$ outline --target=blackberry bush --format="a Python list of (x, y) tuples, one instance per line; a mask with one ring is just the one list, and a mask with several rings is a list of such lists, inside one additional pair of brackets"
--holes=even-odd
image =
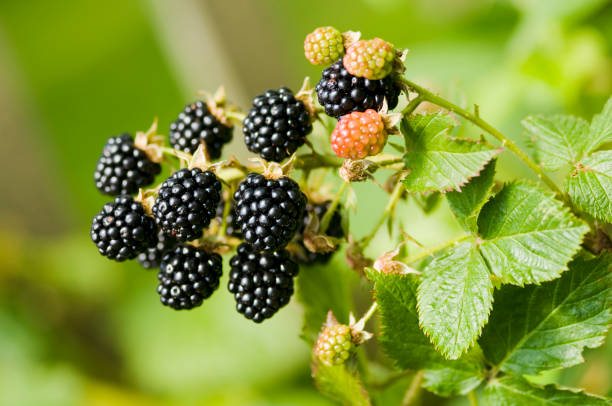
[(220, 255), (215, 253), (209, 253), (204, 250), (188, 245), (179, 244), (172, 250), (165, 253), (162, 259), (158, 275), (159, 283), (157, 290), (160, 296), (161, 303), (176, 310), (187, 310), (201, 305), (204, 299), (209, 298), (219, 285), (219, 280), (222, 274), (222, 260)]
[(243, 123), (243, 129), (246, 145), (249, 150), (260, 155), (264, 160), (280, 162), (289, 156), (304, 144), (306, 137), (312, 130), (309, 113), (302, 101), (296, 99), (290, 89), (282, 86), (278, 91), (270, 90), (254, 98), (252, 107)]
[(135, 147), (133, 137), (128, 134), (122, 134), (118, 136), (109, 138), (98, 161), (94, 174), (94, 178), (96, 186), (100, 192), (107, 195), (116, 196), (122, 194), (133, 194), (137, 192), (139, 188), (147, 186), (153, 183), (155, 176), (161, 172), (161, 166), (157, 163), (151, 161), (145, 152)]
[(380, 110), (386, 98), (389, 110), (395, 108), (398, 104), (400, 88), (390, 75), (382, 80), (372, 80), (351, 75), (344, 66), (342, 58), (323, 71), (322, 77), (316, 86), (316, 90), (319, 102), (324, 109), (326, 114), (332, 117), (339, 118), (344, 115), (356, 111), (363, 112), (369, 109)]
[(223, 124), (210, 112), (206, 103), (202, 101), (196, 101), (185, 106), (184, 110), (180, 113), (177, 118), (170, 126), (169, 139), (173, 147), (182, 151), (193, 154), (201, 143), (205, 143), (208, 154), (211, 159), (215, 159), (220, 158), (223, 146), (232, 140), (232, 127)]
[(221, 189), (221, 184), (213, 172), (209, 171), (203, 171), (197, 167), (192, 169), (182, 169), (174, 173), (162, 184), (152, 210), (156, 222), (164, 232), (180, 241), (187, 241), (202, 237), (203, 229), (209, 225), (211, 219), (215, 217), (217, 207), (220, 201)]
[(268, 179), (261, 174), (250, 173), (240, 185), (234, 195), (236, 207), (236, 222), (240, 227), (245, 240), (257, 250), (273, 251), (286, 246), (291, 240), (302, 224), (306, 202), (306, 198), (295, 181), (287, 177), (282, 177), (278, 179)]
[(263, 252), (258, 251), (248, 244), (244, 243), (237, 247), (237, 254), (231, 258), (230, 263), (231, 268), (228, 289), (234, 296), (236, 303), (236, 310), (247, 318), (259, 323), (273, 316), (277, 311), (288, 303), (294, 291), (293, 284), (293, 278), (298, 274), (298, 265), (291, 260), (288, 253), (283, 249), (275, 251)]
[[(324, 264), (330, 260), (335, 251), (323, 253), (311, 252), (304, 244), (304, 232), (310, 220), (311, 216), (315, 216), (318, 220), (319, 224), (330, 207), (331, 201), (327, 201), (322, 203), (316, 203), (310, 202), (307, 204), (303, 223), (297, 242), (299, 246), (293, 256), (296, 261), (300, 263), (307, 264), (319, 263)], [(339, 239), (344, 237), (344, 232), (342, 226), (342, 216), (339, 208), (336, 208), (332, 216), (326, 231), (325, 235)]]
[(116, 197), (112, 203), (106, 203), (98, 214), (93, 219), (90, 232), (90, 236), (101, 254), (115, 261), (121, 261), (134, 258), (139, 254), (155, 244), (155, 238), (157, 231), (153, 219), (147, 216), (141, 203), (135, 201), (129, 195), (121, 195)]

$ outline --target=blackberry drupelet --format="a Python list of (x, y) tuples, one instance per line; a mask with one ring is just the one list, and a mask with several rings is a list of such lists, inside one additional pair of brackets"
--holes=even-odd
[(170, 131), (169, 136), (170, 142), (174, 148), (189, 153), (193, 154), (196, 150), (202, 141), (205, 142), (207, 151), (210, 159), (216, 159), (220, 157), (223, 146), (227, 143), (231, 141), (232, 137), (233, 128), (225, 125), (209, 111), (208, 107), (204, 101), (197, 101), (187, 105), (177, 118), (170, 126)]
[(264, 160), (279, 162), (289, 156), (304, 144), (306, 135), (312, 131), (312, 126), (310, 122), (310, 116), (303, 102), (296, 99), (291, 91), (287, 87), (282, 87), (278, 91), (270, 90), (254, 98), (252, 107), (243, 123), (243, 129), (246, 145), (249, 150), (260, 155)]
[(116, 196), (122, 194), (133, 194), (137, 192), (139, 188), (152, 184), (156, 175), (161, 172), (161, 166), (157, 163), (151, 161), (145, 152), (135, 147), (133, 138), (128, 134), (123, 134), (108, 139), (101, 155), (98, 161), (94, 175), (96, 186), (100, 192), (107, 195)]
[(146, 269), (154, 269), (159, 267), (161, 260), (166, 252), (172, 249), (177, 245), (177, 240), (173, 237), (165, 234), (160, 230), (157, 235), (157, 240), (154, 246), (139, 254), (137, 257), (138, 262)]
[[(240, 238), (242, 238), (242, 234), (240, 228), (236, 222), (235, 205), (233, 201), (231, 201), (230, 204), (231, 205), (226, 219), (226, 230), (225, 235)], [(226, 201), (221, 200), (218, 205), (216, 214), (216, 218), (219, 224), (222, 224), (223, 217)]]
[(115, 198), (113, 202), (106, 203), (98, 214), (93, 219), (90, 232), (91, 238), (102, 255), (119, 262), (134, 258), (140, 253), (151, 247), (155, 244), (157, 231), (154, 220), (146, 215), (144, 208), (141, 203), (134, 201), (130, 195), (120, 195)]
[(293, 286), (293, 279), (298, 273), (298, 265), (290, 259), (287, 251), (283, 249), (269, 252), (258, 252), (248, 244), (244, 243), (237, 248), (237, 253), (230, 260), (231, 269), (228, 290), (233, 293), (236, 301), (236, 308), (238, 312), (257, 323), (273, 316), (277, 311), (288, 303), (294, 291)]
[[(300, 247), (300, 251), (292, 255), (293, 259), (300, 263), (306, 264), (319, 263), (327, 263), (331, 258), (335, 252), (321, 253), (312, 252), (306, 248), (303, 242), (303, 233), (310, 219), (311, 215), (316, 216), (320, 222), (327, 211), (328, 211), (331, 201), (327, 201), (319, 204), (309, 202), (306, 207), (306, 210), (300, 236), (297, 242)], [(342, 216), (339, 208), (336, 208), (329, 223), (327, 230), (325, 231), (325, 235), (336, 238), (344, 238), (344, 232), (342, 226)]]
[(390, 76), (380, 80), (371, 80), (351, 75), (345, 68), (341, 59), (322, 71), (322, 77), (316, 87), (319, 102), (324, 108), (327, 115), (337, 118), (354, 111), (362, 112), (371, 109), (380, 110), (386, 97), (389, 110), (395, 108), (398, 103), (400, 89)]
[(341, 324), (325, 327), (319, 335), (315, 343), (314, 350), (315, 355), (324, 363), (328, 365), (338, 365), (344, 363), (351, 355), (355, 351), (355, 346), (352, 341), (352, 334), (349, 326)]
[(221, 192), (221, 184), (213, 172), (209, 171), (204, 172), (198, 168), (191, 169), (181, 169), (170, 176), (162, 185), (159, 191), (158, 196), (152, 209), (156, 223), (160, 226), (164, 233), (173, 236), (179, 241), (187, 241), (202, 237), (203, 229), (209, 225), (211, 219), (215, 217), (216, 210), (219, 203)]
[(179, 244), (172, 250), (165, 253), (163, 257), (158, 275), (159, 283), (157, 290), (162, 304), (177, 310), (191, 309), (201, 305), (204, 299), (209, 298), (219, 285), (219, 280), (222, 274), (222, 260), (219, 254), (207, 252), (189, 245)]
[(257, 250), (272, 251), (286, 246), (302, 225), (306, 201), (306, 196), (301, 192), (297, 183), (288, 177), (282, 177), (277, 180), (265, 178), (262, 174), (250, 173), (240, 185), (234, 195), (236, 207), (236, 222), (240, 227), (245, 240)]

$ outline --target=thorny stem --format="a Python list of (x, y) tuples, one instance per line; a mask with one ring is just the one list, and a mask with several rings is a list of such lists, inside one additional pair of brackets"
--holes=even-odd
[(332, 218), (348, 184), (348, 182), (343, 182), (331, 203), (328, 209), (321, 220), (318, 232), (321, 234), (324, 234), (329, 226)]
[(503, 135), (503, 134), (481, 118), (478, 114), (473, 114), (466, 110), (436, 95), (422, 87), (402, 77), (401, 80), (409, 87), (423, 97), (423, 101), (428, 101), (455, 113), (461, 116), (487, 132), (501, 142), (503, 146), (507, 148), (526, 164), (549, 188), (565, 200), (568, 200), (563, 193), (553, 181), (545, 174), (540, 166), (535, 162), (512, 141)]
[(403, 398), (401, 406), (408, 406), (412, 404), (417, 398), (420, 392), (424, 376), (424, 371), (418, 371), (414, 376), (412, 381)]
[(404, 116), (410, 115), (420, 104), (420, 103), (424, 101), (424, 96), (420, 94), (419, 95), (412, 99), (402, 111), (401, 114)]
[(418, 254), (407, 259), (404, 263), (409, 264), (417, 262), (425, 258), (435, 254), (458, 243), (463, 241), (471, 237), (470, 235), (464, 235), (450, 240), (444, 243), (434, 247), (430, 249), (427, 249), (421, 253)]
[(467, 395), (469, 401), (471, 406), (477, 406), (479, 405), (478, 400), (476, 394), (474, 390), (471, 390)]
[(383, 224), (385, 220), (393, 211), (403, 191), (403, 186), (401, 182), (402, 181), (398, 181), (381, 216), (373, 229), (367, 236), (363, 238), (359, 245), (362, 249), (366, 248), (378, 231)]
[(366, 313), (362, 318), (364, 324), (369, 320), (376, 311), (378, 306), (377, 302), (373, 302), (372, 304)]

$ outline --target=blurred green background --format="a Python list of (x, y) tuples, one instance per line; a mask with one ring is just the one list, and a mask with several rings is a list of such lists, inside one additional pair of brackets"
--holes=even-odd
[[(378, 36), (409, 50), (406, 76), (463, 105), (479, 104), (481, 115), (521, 144), (520, 119), (530, 113), (570, 113), (590, 118), (612, 92), (612, 2), (601, 0), (354, 0), (350, 1), (196, 0), (109, 0), (102, 2), (71, 0), (0, 0), (0, 249), (0, 405), (330, 405), (313, 387), (308, 371), (309, 349), (299, 338), (302, 310), (296, 301), (263, 325), (254, 325), (235, 312), (233, 300), (224, 286), (200, 308), (190, 312), (175, 312), (158, 305), (155, 273), (142, 271), (136, 263), (112, 263), (99, 256), (88, 235), (90, 219), (107, 199), (97, 193), (91, 176), (107, 136), (146, 129), (157, 115), (162, 133), (198, 89), (213, 90), (224, 83), (231, 100), (246, 109), (252, 96), (284, 84), (297, 91), (305, 74), (317, 80), (321, 70), (309, 65), (301, 53), (303, 37), (319, 25), (333, 25), (342, 30), (360, 30), (366, 38)], [(584, 387), (597, 394), (612, 394), (612, 349), (612, 344), (587, 353), (588, 364), (537, 379)], [(399, 206), (405, 229), (425, 243), (440, 242), (459, 230), (444, 205), (433, 215), (425, 217), (413, 203)], [(366, 213), (380, 210), (385, 203), (382, 193), (372, 186), (357, 186), (358, 194), (371, 191), (381, 198), (362, 199), (351, 226), (360, 237), (376, 220)], [(502, 157), (500, 178), (531, 175), (511, 156)], [(374, 256), (390, 246), (382, 231), (370, 250)], [(245, 156), (239, 128), (234, 141), (225, 151)], [(332, 266), (347, 268), (339, 254)]]

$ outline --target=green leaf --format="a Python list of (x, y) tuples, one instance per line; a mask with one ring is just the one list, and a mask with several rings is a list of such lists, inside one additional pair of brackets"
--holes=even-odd
[(578, 168), (568, 177), (566, 186), (568, 193), (573, 201), (580, 209), (596, 218), (605, 222), (612, 223), (612, 151), (599, 151), (581, 161)]
[(479, 248), (491, 271), (504, 282), (520, 285), (545, 281), (554, 279), (567, 269), (567, 263), (579, 249), (584, 234), (588, 231), (588, 227), (569, 212), (551, 193), (545, 192), (539, 187), (525, 182), (514, 182), (507, 185), (483, 207), (478, 219), (478, 229), (483, 240)]
[(466, 242), (455, 247), (444, 255), (433, 260), (423, 272), (422, 279), (418, 289), (418, 305), (420, 325), (440, 352), (449, 359), (456, 359), (475, 342), (488, 318), (493, 303), (493, 286), (486, 264), (478, 251), (472, 243)]
[(297, 278), (297, 297), (304, 308), (304, 322), (302, 332), (302, 338), (312, 346), (325, 322), (328, 311), (332, 310), (334, 314), (339, 320), (346, 321), (352, 308), (351, 288), (360, 282), (358, 275), (346, 267), (338, 264), (343, 261), (339, 258), (326, 265), (316, 265), (308, 267), (303, 267)]
[(588, 153), (589, 152), (596, 150), (601, 144), (612, 141), (612, 97), (610, 97), (604, 107), (601, 113), (593, 117), (590, 128), (590, 134), (588, 138), (590, 142), (587, 148)]
[(478, 386), (484, 379), (486, 375), (486, 370), (481, 349), (479, 347), (475, 347), (458, 360), (454, 361), (447, 361), (433, 368), (424, 370), (424, 376), (423, 387), (439, 396), (448, 397), (466, 394)]
[(584, 156), (587, 151), (589, 140), (589, 124), (583, 119), (571, 116), (556, 115), (551, 117), (535, 116), (528, 117), (521, 122), (526, 131), (529, 142), (535, 147), (535, 159), (548, 169), (558, 169), (568, 164), (578, 162)]
[(458, 190), (471, 178), (475, 176), (483, 169), (484, 165), (499, 153), (501, 149), (495, 149), (480, 141), (453, 138), (448, 135), (449, 130), (456, 125), (450, 115), (439, 113), (428, 115), (415, 115), (401, 121), (401, 130), (405, 137), (406, 151), (404, 158), (405, 163), (410, 172), (403, 181), (406, 188), (409, 192), (421, 193), (425, 192)]
[(444, 361), (442, 357), (435, 349), (423, 332), (419, 327), (418, 315), (416, 307), (417, 287), (416, 276), (410, 275), (386, 274), (369, 268), (365, 271), (368, 279), (374, 282), (374, 295), (379, 307), (379, 312), (381, 319), (381, 334), (379, 338), (380, 345), (387, 356), (392, 359), (399, 369), (409, 369), (420, 370)]
[(491, 160), (477, 177), (472, 178), (466, 186), (460, 191), (454, 191), (446, 194), (449, 205), (455, 216), (466, 231), (477, 232), (477, 218), (481, 208), (487, 201), (491, 192), (494, 182), (496, 160)]
[(486, 404), (498, 406), (569, 406), (602, 406), (611, 404), (610, 400), (581, 392), (576, 390), (559, 388), (555, 385), (548, 385), (541, 387), (533, 385), (523, 378), (514, 376), (507, 376), (500, 379), (493, 380), (485, 389)]
[(320, 392), (346, 406), (367, 406), (371, 405), (369, 396), (362, 383), (356, 373), (348, 370), (345, 364), (330, 366), (313, 360), (312, 373), (316, 385)]
[(378, 304), (382, 331), (378, 341), (386, 355), (391, 358), (399, 369), (411, 369), (416, 370), (425, 369), (425, 375), (424, 387), (433, 392), (442, 396), (448, 396), (465, 393), (477, 386), (485, 378), (485, 368), (481, 348), (475, 347), (458, 360), (450, 361), (443, 358), (437, 351), (419, 327), (416, 305), (417, 280), (414, 275), (385, 274), (372, 269), (367, 269), (366, 274), (369, 279), (374, 282), (374, 294)]
[(507, 373), (525, 374), (536, 374), (542, 371), (573, 366), (583, 362), (582, 352), (585, 347), (593, 348), (602, 344), (612, 319), (612, 290), (611, 255), (606, 255), (593, 259), (586, 259), (580, 256), (570, 263), (570, 270), (559, 279), (537, 286), (533, 285), (524, 287), (506, 286), (496, 293), (494, 310), (479, 342), (488, 361), (493, 365)]

